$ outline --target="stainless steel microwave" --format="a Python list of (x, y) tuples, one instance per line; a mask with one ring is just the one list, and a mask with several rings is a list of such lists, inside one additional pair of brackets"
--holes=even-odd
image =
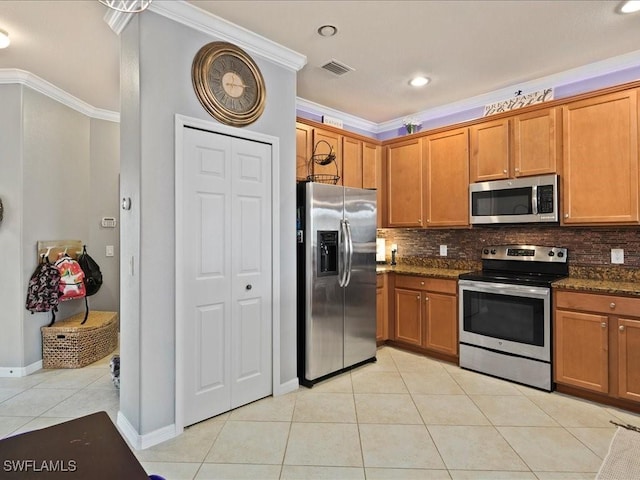
[(470, 224), (530, 223), (546, 223), (559, 221), (558, 202), (558, 175), (549, 175), (528, 177), (471, 184), (469, 188), (470, 208)]

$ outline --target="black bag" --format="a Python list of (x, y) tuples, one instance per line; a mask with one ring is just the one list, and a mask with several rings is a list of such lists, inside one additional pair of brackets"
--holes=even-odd
[(83, 251), (77, 260), (84, 274), (84, 280), (86, 292), (86, 296), (91, 296), (98, 292), (103, 282), (102, 275), (99, 265), (95, 262), (93, 258), (89, 256), (86, 250), (86, 245), (83, 246)]
[(85, 316), (81, 324), (85, 323), (88, 317), (89, 313), (88, 297), (93, 295), (98, 292), (103, 282), (102, 274), (98, 265), (93, 258), (89, 256), (86, 250), (86, 245), (83, 245), (83, 251), (77, 260), (84, 274), (84, 281), (86, 293), (85, 300)]

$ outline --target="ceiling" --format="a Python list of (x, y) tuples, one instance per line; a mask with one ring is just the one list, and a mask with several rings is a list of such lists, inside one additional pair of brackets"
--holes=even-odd
[[(469, 98), (521, 84), (613, 57), (635, 52), (640, 65), (640, 14), (618, 15), (619, 1), (524, 0), (458, 1), (298, 1), (190, 0), (192, 4), (307, 56), (307, 64), (298, 74), (297, 97), (376, 123), (381, 123)], [(12, 1), (0, 1), (0, 28), (9, 32), (12, 42), (11, 47), (0, 51), (0, 68), (17, 68), (33, 73), (96, 108), (119, 111), (119, 39), (102, 19), (108, 9), (94, 0)], [(320, 67), (333, 59), (356, 69), (338, 77)], [(428, 86), (417, 89), (408, 85), (409, 77), (421, 73), (432, 79)], [(336, 25), (339, 34), (330, 38), (320, 37), (315, 31), (324, 24)]]

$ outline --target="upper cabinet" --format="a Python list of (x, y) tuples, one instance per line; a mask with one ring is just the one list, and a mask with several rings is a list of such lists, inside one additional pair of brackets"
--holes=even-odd
[(296, 181), (305, 181), (309, 173), (309, 161), (312, 155), (313, 143), (313, 128), (307, 125), (298, 122), (296, 125)]
[(564, 224), (635, 224), (639, 223), (638, 190), (638, 117), (637, 90), (633, 89), (569, 103), (563, 107), (563, 173), (562, 191)]
[(422, 145), (420, 137), (387, 146), (386, 164), (387, 212), (387, 227), (423, 227), (425, 197), (423, 188), (425, 184), (424, 178), (425, 168), (422, 153)]
[(313, 175), (327, 175), (331, 176), (336, 175), (340, 177), (336, 184), (343, 185), (342, 170), (343, 165), (342, 148), (342, 135), (330, 131), (314, 128), (313, 131), (313, 155), (323, 155), (332, 152), (335, 156), (335, 161), (324, 165), (314, 162), (313, 165)]
[(427, 227), (460, 226), (469, 226), (469, 198), (468, 194), (469, 176), (469, 136), (467, 128), (460, 128), (436, 134), (427, 136), (422, 139), (422, 152), (426, 169), (425, 193), (426, 197), (426, 223)]
[(509, 178), (510, 174), (509, 159), (509, 119), (503, 119), (472, 125), (469, 130), (470, 136), (471, 155), (470, 162), (470, 174), (472, 182), (477, 182)]
[(559, 150), (558, 108), (547, 108), (505, 118), (481, 123), (470, 126), (470, 142), (471, 148), (470, 171), (471, 181), (475, 182), (557, 173), (557, 158)]
[(512, 117), (512, 153), (511, 174), (515, 177), (552, 174), (558, 172), (558, 156), (561, 149), (561, 136), (558, 131), (560, 108), (545, 108)]
[(343, 136), (342, 139), (343, 165), (343, 185), (348, 187), (363, 188), (363, 160), (362, 141), (358, 139)]

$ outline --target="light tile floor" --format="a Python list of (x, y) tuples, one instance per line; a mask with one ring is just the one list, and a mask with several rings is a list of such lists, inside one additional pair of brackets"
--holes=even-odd
[[(547, 393), (463, 370), (454, 365), (384, 346), (378, 352), (378, 361), (321, 383), (310, 389), (303, 388), (283, 396), (266, 398), (190, 427), (181, 436), (135, 454), (147, 471), (172, 479), (504, 479), (577, 480), (594, 478), (616, 429), (609, 420), (640, 425), (639, 415), (555, 393)], [(119, 396), (111, 381), (107, 358), (79, 370), (44, 370), (23, 378), (0, 378), (0, 438), (39, 428), (104, 409), (115, 423)]]

